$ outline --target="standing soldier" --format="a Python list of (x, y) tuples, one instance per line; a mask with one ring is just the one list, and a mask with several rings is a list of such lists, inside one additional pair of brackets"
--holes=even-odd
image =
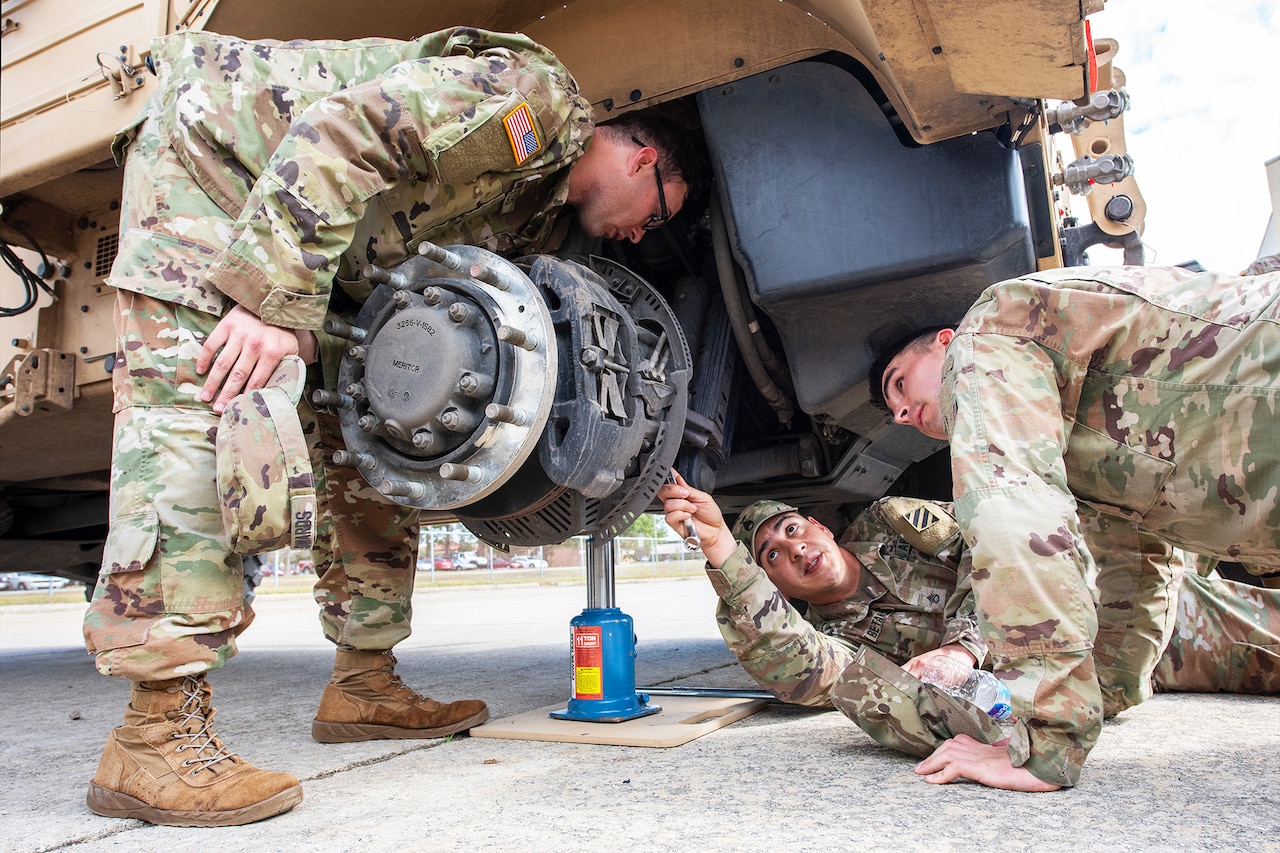
[[(698, 179), (685, 140), (673, 127), (632, 114), (594, 130), (589, 105), (555, 55), (524, 37), (457, 27), (412, 41), (248, 42), (209, 33), (177, 34), (152, 45), (159, 89), (136, 122), (116, 137), (115, 154), (127, 158), (120, 249), (109, 280), (118, 290), (111, 526), (97, 589), (85, 620), (85, 639), (100, 671), (134, 683), (124, 725), (111, 732), (89, 792), (89, 808), (99, 814), (177, 825), (239, 825), (286, 811), (302, 799), (294, 776), (260, 770), (229, 751), (213, 730), (211, 688), (204, 676), (236, 653), (236, 638), (254, 618), (243, 598), (241, 555), (314, 533), (320, 623), (338, 652), (312, 731), (319, 741), (442, 736), (482, 723), (489, 713), (481, 701), (436, 702), (401, 684), (390, 649), (409, 634), (419, 511), (385, 501), (352, 470), (333, 467), (332, 451), (343, 446), (336, 418), (297, 400), (334, 371), (340, 343), (318, 333), (327, 311), (356, 307), (373, 289), (359, 274), (366, 264), (394, 266), (422, 241), (474, 244), (505, 255), (545, 251), (568, 229), (558, 215), (571, 205), (581, 229), (591, 236), (635, 240), (679, 210)], [(215, 472), (235, 486), (220, 495)], [(250, 465), (239, 453), (265, 454)]]

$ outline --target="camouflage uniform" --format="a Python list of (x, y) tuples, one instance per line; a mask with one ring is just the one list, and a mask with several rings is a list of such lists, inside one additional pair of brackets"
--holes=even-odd
[(1264, 273), (1280, 271), (1280, 254), (1273, 254), (1268, 256), (1260, 257), (1253, 262), (1240, 274), (1246, 276), (1259, 275)]
[(941, 410), (951, 447), (956, 516), (972, 549), (978, 616), (996, 670), (1012, 692), (1014, 713), (1022, 720), (1009, 743), (1010, 761), (1049, 783), (1073, 785), (1099, 731), (1104, 708), (1091, 647), (1099, 627), (1089, 582), (1096, 566), (1082, 533), (1076, 502), (1191, 552), (1241, 561), (1257, 574), (1280, 569), (1280, 432), (1272, 427), (1280, 406), (1280, 273), (1244, 278), (1153, 268), (1119, 268), (1108, 270), (1057, 270), (993, 285), (967, 313), (948, 348), (943, 367)]
[[(972, 706), (926, 686), (899, 667), (909, 659), (952, 642), (960, 642), (981, 664), (988, 655), (976, 626), (968, 554), (957, 532), (938, 549), (921, 550), (918, 538), (901, 536), (890, 523), (893, 499), (885, 499), (861, 514), (840, 539), (840, 546), (856, 556), (864, 574), (857, 592), (845, 601), (800, 611), (784, 598), (741, 544), (719, 569), (706, 568), (720, 600), (716, 614), (722, 635), (746, 671), (761, 685), (783, 701), (812, 706), (834, 705), (879, 743), (922, 757), (958, 733), (991, 743), (1012, 733)], [(1155, 669), (1156, 690), (1280, 693), (1280, 593), (1188, 573), (1178, 596), (1177, 619), (1168, 648)], [(1114, 665), (1102, 669), (1104, 692), (1150, 695), (1151, 670), (1136, 674)], [(1112, 662), (1125, 659), (1123, 648), (1094, 652)], [(1149, 560), (1182, 559), (1148, 547)], [(1122, 547), (1126, 541), (1117, 535), (1111, 542)], [(948, 505), (929, 502), (945, 514)]]
[(1099, 513), (1085, 504), (1078, 505), (1082, 531), (1094, 561), (1093, 573), (1087, 580), (1094, 597), (1098, 624), (1092, 652), (1102, 695), (1103, 717), (1110, 717), (1149, 698), (1152, 693), (1152, 671), (1171, 638), (1176, 614), (1176, 593), (1186, 570), (1187, 557), (1183, 552), (1145, 532), (1131, 522)]
[[(200, 398), (195, 362), (203, 342), (229, 308), (238, 303), (277, 327), (317, 330), (336, 303), (359, 304), (372, 290), (359, 273), (369, 263), (390, 267), (423, 242), (474, 244), (504, 254), (538, 251), (553, 237), (556, 216), (566, 199), (565, 168), (581, 154), (592, 130), (590, 110), (571, 76), (550, 52), (523, 37), (456, 27), (412, 41), (248, 42), (204, 32), (159, 38), (151, 49), (160, 83), (139, 119), (116, 138), (116, 157), (128, 151), (119, 251), (109, 281), (119, 290), (111, 524), (99, 584), (85, 622), (86, 641), (102, 672), (138, 680), (164, 679), (214, 669), (235, 653), (235, 639), (253, 617), (242, 598), (241, 561), (228, 547), (214, 482), (217, 415)], [(316, 551), (317, 589), (325, 634), (336, 643), (363, 650), (386, 650), (408, 635), (418, 532), (417, 511), (387, 503), (353, 471), (329, 465), (333, 449), (343, 445), (336, 420), (303, 404), (300, 413), (311, 450), (319, 502)], [(336, 342), (320, 334), (323, 367), (310, 370), (309, 388), (335, 372)], [(512, 136), (504, 120), (517, 113), (531, 120), (533, 136)]]
[(838, 543), (855, 556), (861, 568), (858, 594), (846, 600), (828, 605), (809, 605), (805, 615), (790, 605), (741, 543), (719, 568), (707, 567), (708, 576), (718, 596), (717, 621), (726, 643), (752, 678), (785, 702), (808, 705), (829, 705), (831, 689), (860, 645), (872, 648), (898, 662), (948, 643), (961, 643), (982, 663), (986, 652), (976, 624), (972, 594), (967, 578), (957, 576), (964, 545), (956, 528), (927, 553), (917, 550), (890, 526), (881, 500), (859, 516)]
[(1257, 587), (1223, 579), (1211, 572), (1208, 576), (1188, 571), (1178, 591), (1176, 623), (1170, 641), (1152, 676), (1156, 691), (1221, 692), (1267, 694), (1280, 694), (1280, 590)]

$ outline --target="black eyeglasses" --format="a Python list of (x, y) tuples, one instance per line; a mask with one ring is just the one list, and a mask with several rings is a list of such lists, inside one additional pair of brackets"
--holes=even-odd
[[(654, 230), (664, 225), (671, 217), (666, 203), (661, 174), (656, 161), (654, 162), (654, 170), (660, 206), (660, 215), (650, 215), (649, 220), (642, 226), (643, 230), (649, 231)], [(650, 147), (633, 135), (630, 140), (642, 147)]]

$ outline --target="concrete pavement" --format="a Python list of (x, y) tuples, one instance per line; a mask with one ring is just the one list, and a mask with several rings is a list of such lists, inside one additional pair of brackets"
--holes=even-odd
[[(826, 850), (1024, 851), (1183, 850), (1280, 851), (1280, 702), (1273, 698), (1161, 695), (1108, 724), (1077, 789), (1044, 795), (1011, 794), (968, 784), (929, 786), (912, 773), (913, 760), (878, 746), (838, 713), (774, 706), (678, 748), (658, 749), (473, 738), (324, 745), (310, 740), (309, 726), (332, 663), (332, 651), (317, 629), (314, 605), (306, 595), (262, 595), (237, 659), (212, 676), (219, 733), (232, 748), (261, 767), (291, 771), (304, 780), (305, 799), (294, 811), (259, 824), (221, 829), (171, 828), (97, 817), (85, 808), (84, 794), (108, 731), (120, 722), (128, 684), (97, 675), (79, 640), (82, 605), (23, 605), (0, 607), (0, 851), (269, 850), (329, 851)], [(483, 697), (496, 718), (563, 701), (569, 697), (568, 621), (585, 606), (585, 587), (571, 586), (432, 589), (415, 595), (416, 633), (397, 649), (405, 683), (439, 699)], [(712, 619), (715, 598), (704, 578), (618, 583), (617, 605), (634, 618), (639, 642), (636, 679), (642, 685), (754, 686), (722, 645)]]

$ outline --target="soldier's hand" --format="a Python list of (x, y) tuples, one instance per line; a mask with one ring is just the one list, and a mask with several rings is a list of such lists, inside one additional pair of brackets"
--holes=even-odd
[(201, 400), (213, 403), (214, 412), (221, 413), (230, 400), (243, 391), (264, 387), (283, 357), (299, 353), (299, 342), (295, 330), (269, 325), (244, 307), (237, 305), (223, 317), (205, 341), (197, 361), (197, 373), (208, 375), (201, 391)]
[(1058, 790), (1061, 786), (1040, 780), (1024, 767), (1013, 767), (1009, 758), (1006, 740), (994, 745), (985, 744), (962, 734), (946, 741), (915, 767), (914, 772), (925, 777), (925, 781), (934, 784), (943, 784), (962, 779), (968, 779), (990, 787), (1016, 791), (1043, 792)]
[(972, 668), (976, 663), (975, 656), (960, 643), (951, 643), (913, 657), (904, 664), (902, 668), (916, 678), (920, 678), (931, 659), (939, 657), (952, 657), (961, 662), (964, 666)]
[(691, 487), (678, 473), (674, 472), (676, 483), (665, 483), (656, 494), (663, 502), (666, 521), (671, 528), (683, 537), (685, 520), (692, 520), (696, 528), (704, 555), (710, 564), (718, 568), (737, 546), (718, 506), (709, 494)]
[(304, 329), (294, 330), (297, 340), (299, 349), (297, 354), (303, 359), (304, 363), (309, 365), (315, 363), (319, 356), (319, 346), (317, 336), (313, 331)]

